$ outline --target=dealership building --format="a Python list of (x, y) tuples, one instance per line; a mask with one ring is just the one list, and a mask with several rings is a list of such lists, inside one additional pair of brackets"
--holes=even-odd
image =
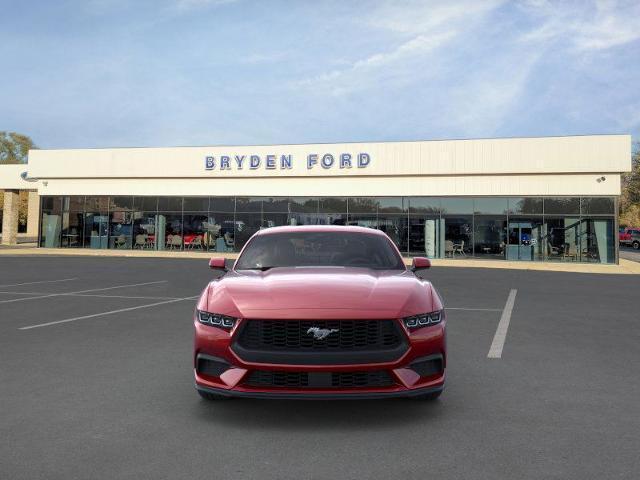
[(238, 251), (256, 230), (281, 225), (358, 225), (384, 230), (404, 255), (437, 258), (475, 258), (503, 260), (617, 263), (617, 215), (622, 173), (631, 169), (631, 139), (629, 135), (597, 135), (587, 136), (292, 145), (30, 150), (28, 165), (0, 165), (0, 189), (4, 189), (3, 243), (13, 243), (17, 227), (18, 191), (30, 190), (28, 224), (40, 247), (91, 249), (189, 250), (223, 253)]

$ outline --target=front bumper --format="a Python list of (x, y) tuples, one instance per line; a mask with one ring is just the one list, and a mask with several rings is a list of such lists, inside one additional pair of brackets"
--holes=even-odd
[[(374, 363), (358, 362), (347, 364), (315, 364), (265, 363), (250, 361), (239, 356), (233, 348), (234, 331), (230, 332), (196, 323), (195, 328), (194, 372), (196, 388), (202, 391), (230, 397), (294, 399), (331, 399), (408, 397), (434, 393), (442, 390), (445, 382), (446, 352), (445, 323), (419, 329), (409, 332), (405, 330), (407, 348), (399, 357), (391, 361)], [(278, 384), (268, 385), (252, 382), (252, 376), (255, 372), (285, 379)], [(368, 378), (379, 379), (381, 373), (388, 381), (369, 384), (352, 382), (341, 382), (345, 378), (367, 377), (367, 373), (372, 375)], [(305, 379), (304, 383), (291, 384), (289, 379), (299, 379), (301, 375)], [(214, 362), (203, 368), (202, 359)]]
[(396, 391), (360, 392), (356, 391), (346, 392), (342, 391), (334, 392), (303, 392), (259, 391), (248, 391), (230, 390), (203, 386), (196, 383), (196, 389), (203, 392), (217, 394), (225, 397), (234, 398), (270, 399), (291, 400), (352, 400), (375, 399), (400, 398), (409, 398), (418, 396), (438, 393), (443, 391), (445, 385), (440, 385), (410, 390)]

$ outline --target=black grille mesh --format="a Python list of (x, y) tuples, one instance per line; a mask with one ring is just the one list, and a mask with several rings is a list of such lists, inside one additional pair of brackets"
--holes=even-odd
[(386, 387), (395, 384), (387, 371), (366, 371), (344, 372), (333, 372), (329, 373), (321, 372), (294, 372), (256, 370), (251, 372), (245, 383), (247, 386), (258, 387), (321, 388), (345, 388), (368, 387)]
[[(312, 351), (386, 350), (398, 346), (402, 341), (394, 320), (248, 320), (241, 333), (238, 342), (242, 347), (253, 350)], [(309, 329), (314, 327), (339, 330), (320, 340), (316, 339)]]

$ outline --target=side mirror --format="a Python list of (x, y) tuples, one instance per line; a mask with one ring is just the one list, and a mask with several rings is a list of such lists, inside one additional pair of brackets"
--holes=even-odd
[(227, 271), (226, 266), (225, 258), (215, 257), (210, 259), (209, 263), (209, 267), (212, 269)]
[(431, 267), (431, 263), (429, 259), (424, 257), (414, 257), (412, 262), (411, 269), (414, 272), (418, 270), (428, 269)]

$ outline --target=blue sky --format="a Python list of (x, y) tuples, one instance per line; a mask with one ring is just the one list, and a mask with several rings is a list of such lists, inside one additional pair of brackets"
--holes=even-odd
[(0, 0), (0, 58), (4, 59), (0, 77), (0, 129), (29, 134), (41, 148), (295, 143), (557, 135), (628, 132), (640, 140), (640, 1), (470, 1), (384, 1), (114, 0), (54, 1)]

